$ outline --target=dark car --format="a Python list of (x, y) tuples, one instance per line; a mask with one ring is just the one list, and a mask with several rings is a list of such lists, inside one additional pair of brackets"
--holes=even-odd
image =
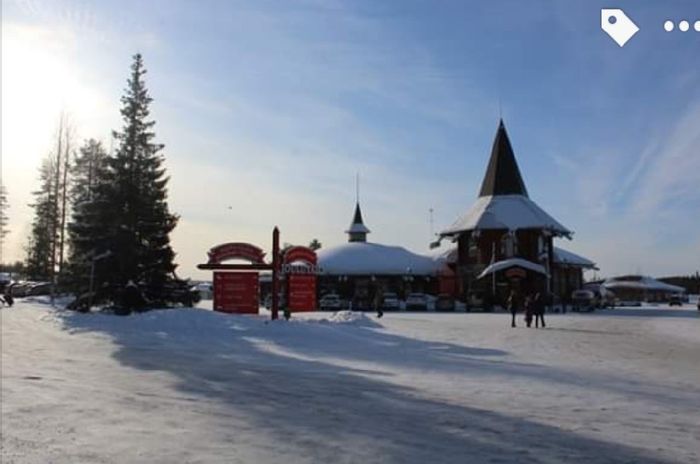
[(387, 292), (383, 294), (383, 298), (382, 309), (385, 311), (395, 311), (400, 309), (400, 302), (398, 297), (396, 293), (391, 292)]
[(420, 310), (424, 311), (428, 309), (428, 298), (426, 294), (420, 293), (412, 293), (407, 296), (406, 301), (406, 310)]
[(341, 309), (342, 303), (340, 297), (336, 294), (327, 294), (322, 297), (319, 301), (319, 306), (321, 310), (333, 310), (337, 311)]
[(38, 283), (28, 288), (25, 294), (27, 296), (38, 296), (49, 295), (51, 294), (52, 286), (50, 283)]
[(683, 302), (683, 301), (681, 297), (677, 295), (674, 295), (670, 297), (668, 302), (669, 306), (682, 306)]
[(454, 298), (449, 295), (445, 294), (440, 294), (437, 298), (435, 305), (435, 311), (455, 311), (455, 307), (456, 307)]

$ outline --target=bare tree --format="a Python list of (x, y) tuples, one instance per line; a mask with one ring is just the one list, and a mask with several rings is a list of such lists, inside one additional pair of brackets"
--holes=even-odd
[(61, 205), (60, 203), (61, 218), (59, 238), (59, 272), (62, 272), (64, 268), (65, 241), (67, 208), (68, 186), (69, 182), (68, 175), (71, 163), (71, 156), (73, 153), (73, 149), (72, 145), (74, 132), (72, 126), (68, 125), (64, 127), (64, 150), (63, 161), (61, 193)]
[(7, 199), (7, 192), (4, 184), (0, 184), (0, 263), (2, 263), (4, 239), (9, 231), (7, 228), (8, 223), (7, 210), (8, 206)]
[(52, 238), (50, 263), (50, 278), (52, 285), (52, 299), (55, 294), (55, 287), (57, 283), (58, 277), (63, 269), (65, 240), (67, 197), (69, 179), (68, 175), (73, 139), (73, 129), (66, 114), (62, 112), (59, 118), (59, 122), (55, 140), (56, 146), (55, 151), (51, 157), (52, 163), (55, 167), (54, 176), (51, 215)]

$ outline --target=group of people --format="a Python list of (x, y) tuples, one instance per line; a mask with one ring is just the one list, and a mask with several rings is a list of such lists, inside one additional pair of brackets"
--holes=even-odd
[(523, 299), (517, 291), (512, 290), (507, 301), (507, 305), (512, 317), (511, 327), (516, 327), (516, 315), (519, 311), (524, 310), (525, 316), (525, 322), (527, 327), (531, 327), (534, 318), (536, 329), (541, 324), (544, 329), (546, 326), (544, 317), (545, 307), (545, 303), (541, 293), (537, 292), (527, 296)]

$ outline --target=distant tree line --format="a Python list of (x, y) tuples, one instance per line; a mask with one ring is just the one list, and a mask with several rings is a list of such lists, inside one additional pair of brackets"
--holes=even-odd
[(108, 153), (99, 141), (89, 138), (76, 151), (73, 129), (64, 116), (60, 119), (53, 152), (44, 159), (39, 169), (38, 189), (33, 193), (34, 218), (26, 248), (25, 272), (29, 279), (53, 282), (55, 287), (78, 296), (76, 307), (85, 307), (86, 301), (142, 308), (170, 304), (187, 298), (186, 285), (175, 276), (174, 252), (171, 247), (169, 235), (178, 223), (178, 216), (170, 212), (167, 200), (168, 177), (164, 166), (163, 145), (155, 142), (154, 121), (150, 119), (149, 107), (152, 101), (144, 82), (145, 70), (141, 54), (133, 56), (130, 75), (121, 103), (122, 128), (112, 133), (117, 145), (114, 153)]
[(686, 289), (686, 292), (696, 294), (700, 294), (700, 272), (696, 272), (695, 275), (681, 276), (676, 276), (664, 277), (657, 280), (659, 280), (666, 283), (682, 287)]

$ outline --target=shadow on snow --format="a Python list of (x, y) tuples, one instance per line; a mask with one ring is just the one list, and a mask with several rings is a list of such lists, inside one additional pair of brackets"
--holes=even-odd
[(63, 314), (62, 319), (65, 329), (71, 331), (100, 331), (110, 334), (117, 345), (116, 359), (128, 367), (169, 372), (179, 379), (178, 390), (221, 402), (232, 415), (240, 416), (251, 427), (277, 437), (271, 446), (277, 449), (280, 463), (295, 458), (312, 462), (415, 463), (437, 462), (600, 463), (666, 463), (636, 449), (590, 438), (556, 427), (541, 424), (522, 418), (422, 397), (420, 391), (385, 381), (387, 372), (344, 367), (333, 364), (324, 357), (355, 361), (373, 360), (390, 366), (464, 372), (468, 375), (493, 374), (550, 379), (564, 383), (580, 383), (571, 373), (540, 366), (499, 361), (507, 352), (417, 340), (377, 330), (376, 324), (328, 324), (313, 322), (265, 322), (262, 318), (233, 316), (198, 310), (154, 311), (123, 318), (99, 315)]

